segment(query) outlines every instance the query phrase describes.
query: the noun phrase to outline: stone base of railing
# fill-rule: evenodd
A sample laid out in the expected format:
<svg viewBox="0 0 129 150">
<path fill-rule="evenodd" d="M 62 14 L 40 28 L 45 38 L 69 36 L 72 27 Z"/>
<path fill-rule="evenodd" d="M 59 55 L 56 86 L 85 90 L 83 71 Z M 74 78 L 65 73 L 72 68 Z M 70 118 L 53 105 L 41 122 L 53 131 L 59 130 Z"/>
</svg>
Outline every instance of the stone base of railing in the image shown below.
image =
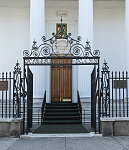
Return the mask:
<svg viewBox="0 0 129 150">
<path fill-rule="evenodd" d="M 106 118 L 107 117 L 99 119 L 101 120 L 101 125 L 102 135 L 105 136 L 129 136 L 129 117 L 114 117 Z"/>
<path fill-rule="evenodd" d="M 23 119 L 19 118 L 0 118 L 0 137 L 16 137 L 17 138 L 21 136 L 19 135 L 23 133 Z"/>
</svg>

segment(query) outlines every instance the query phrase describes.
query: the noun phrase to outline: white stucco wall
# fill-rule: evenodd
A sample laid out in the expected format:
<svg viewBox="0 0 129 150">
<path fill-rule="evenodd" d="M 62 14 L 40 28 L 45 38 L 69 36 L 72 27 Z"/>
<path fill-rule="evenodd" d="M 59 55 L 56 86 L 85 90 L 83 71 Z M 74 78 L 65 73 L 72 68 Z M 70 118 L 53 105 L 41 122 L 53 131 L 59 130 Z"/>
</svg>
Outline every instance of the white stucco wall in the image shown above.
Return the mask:
<svg viewBox="0 0 129 150">
<path fill-rule="evenodd" d="M 126 56 L 125 37 L 125 1 L 94 1 L 94 48 L 96 49 L 100 49 L 101 53 L 101 65 L 103 62 L 105 58 L 110 68 L 110 70 L 117 71 L 121 71 L 126 70 Z"/>
<path fill-rule="evenodd" d="M 125 34 L 125 2 L 123 1 L 118 1 L 114 0 L 110 1 L 106 0 L 107 1 L 97 0 L 99 1 L 94 1 L 94 16 L 93 39 L 93 49 L 99 49 L 101 53 L 100 56 L 100 71 L 101 71 L 104 60 L 104 58 L 107 62 L 111 71 L 125 71 L 126 69 L 126 57 Z M 86 77 L 81 77 L 80 81 L 82 85 L 79 86 L 81 87 L 85 87 L 85 89 L 83 88 L 82 89 L 80 88 L 80 94 L 82 97 L 90 97 L 91 93 L 91 91 L 90 86 L 91 86 L 90 82 L 90 77 L 87 77 L 89 79 L 84 83 L 87 85 L 86 88 L 83 84 L 84 84 L 83 79 Z M 90 76 L 90 72 L 86 71 L 88 72 L 88 75 L 86 76 Z M 85 13 L 84 16 L 85 18 Z"/>
<path fill-rule="evenodd" d="M 0 72 L 4 71 L 12 71 L 15 64 L 17 60 L 18 59 L 22 67 L 23 61 L 22 56 L 23 50 L 29 48 L 29 7 L 25 6 L 22 7 L 21 5 L 13 5 L 12 7 L 11 3 L 8 2 L 8 6 L 7 4 L 4 4 L 2 7 L 0 4 Z"/>
</svg>

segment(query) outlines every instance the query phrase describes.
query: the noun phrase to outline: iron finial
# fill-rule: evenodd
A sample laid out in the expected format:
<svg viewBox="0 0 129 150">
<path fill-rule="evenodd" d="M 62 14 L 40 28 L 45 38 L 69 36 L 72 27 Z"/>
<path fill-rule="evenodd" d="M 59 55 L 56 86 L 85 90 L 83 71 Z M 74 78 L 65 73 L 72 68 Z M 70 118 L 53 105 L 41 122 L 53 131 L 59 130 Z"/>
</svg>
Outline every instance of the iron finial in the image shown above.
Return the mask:
<svg viewBox="0 0 129 150">
<path fill-rule="evenodd" d="M 104 61 L 102 69 L 104 71 L 109 71 L 109 66 L 107 64 L 106 60 L 104 58 Z"/>
</svg>

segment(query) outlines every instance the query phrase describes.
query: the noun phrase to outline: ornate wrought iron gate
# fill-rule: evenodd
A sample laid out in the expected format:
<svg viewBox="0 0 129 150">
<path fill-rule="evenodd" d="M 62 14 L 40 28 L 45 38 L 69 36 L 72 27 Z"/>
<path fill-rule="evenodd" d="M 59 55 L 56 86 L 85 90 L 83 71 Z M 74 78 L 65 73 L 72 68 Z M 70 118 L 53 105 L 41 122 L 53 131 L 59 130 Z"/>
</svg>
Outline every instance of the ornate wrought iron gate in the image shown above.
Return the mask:
<svg viewBox="0 0 129 150">
<path fill-rule="evenodd" d="M 99 67 L 100 52 L 101 51 L 97 50 L 92 51 L 91 48 L 89 40 L 88 42 L 87 40 L 85 45 L 81 44 L 81 38 L 79 35 L 76 40 L 72 38 L 70 33 L 67 34 L 66 39 L 64 39 L 64 45 L 61 44 L 62 40 L 58 42 L 57 35 L 58 34 L 52 33 L 52 37 L 50 39 L 46 39 L 46 38 L 44 35 L 42 38 L 42 43 L 39 45 L 38 46 L 36 41 L 33 41 L 32 48 L 31 50 L 25 50 L 23 51 L 24 67 L 24 77 L 26 73 L 25 74 L 26 67 L 31 66 L 41 66 L 39 65 L 46 66 L 51 66 L 53 65 L 58 66 L 62 65 L 73 66 L 81 65 L 96 66 L 96 67 L 98 70 L 97 77 L 93 80 L 94 88 L 93 100 L 95 99 L 96 91 L 95 85 L 98 87 L 98 98 L 97 96 L 98 102 L 98 111 L 99 109 L 100 108 L 99 97 L 100 92 L 99 91 L 99 83 L 96 85 L 96 81 L 99 81 Z M 31 85 L 28 81 L 28 90 L 27 88 L 28 96 L 28 106 L 32 107 L 32 89 L 31 90 L 32 83 L 32 79 L 31 78 Z M 28 113 L 27 117 L 28 121 L 28 130 L 32 125 L 32 118 L 30 118 L 32 113 L 32 110 L 29 109 L 32 109 L 28 107 Z M 72 60 L 71 63 L 60 63 L 61 58 L 62 59 L 67 59 Z M 99 124 L 100 124 L 100 111 L 99 111 L 98 112 L 98 116 Z M 55 59 L 59 61 L 57 62 L 59 63 L 52 63 L 52 59 L 53 61 Z M 96 130 L 95 124 L 93 125 L 95 129 Z M 100 126 L 99 127 L 99 132 L 100 130 Z M 97 119 L 93 120 L 96 121 L 96 120 Z M 59 50 L 60 48 L 60 52 Z"/>
<path fill-rule="evenodd" d="M 32 122 L 33 112 L 33 75 L 29 67 L 27 67 L 27 131 L 29 131 L 32 126 Z"/>
</svg>

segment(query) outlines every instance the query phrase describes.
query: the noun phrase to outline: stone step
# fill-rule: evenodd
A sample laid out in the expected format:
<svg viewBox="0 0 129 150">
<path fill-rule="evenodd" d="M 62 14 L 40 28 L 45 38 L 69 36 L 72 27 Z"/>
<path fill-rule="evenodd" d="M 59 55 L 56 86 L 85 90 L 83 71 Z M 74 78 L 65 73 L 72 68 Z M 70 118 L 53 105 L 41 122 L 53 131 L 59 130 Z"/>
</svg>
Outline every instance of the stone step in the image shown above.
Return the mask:
<svg viewBox="0 0 129 150">
<path fill-rule="evenodd" d="M 45 115 L 44 120 L 61 120 L 59 121 L 64 120 L 80 120 L 80 116 L 46 116 Z"/>
<path fill-rule="evenodd" d="M 56 120 L 50 120 L 52 121 L 48 120 L 46 121 L 44 121 L 43 124 L 80 124 L 81 122 L 81 120 L 58 120 L 54 121 Z"/>
</svg>

